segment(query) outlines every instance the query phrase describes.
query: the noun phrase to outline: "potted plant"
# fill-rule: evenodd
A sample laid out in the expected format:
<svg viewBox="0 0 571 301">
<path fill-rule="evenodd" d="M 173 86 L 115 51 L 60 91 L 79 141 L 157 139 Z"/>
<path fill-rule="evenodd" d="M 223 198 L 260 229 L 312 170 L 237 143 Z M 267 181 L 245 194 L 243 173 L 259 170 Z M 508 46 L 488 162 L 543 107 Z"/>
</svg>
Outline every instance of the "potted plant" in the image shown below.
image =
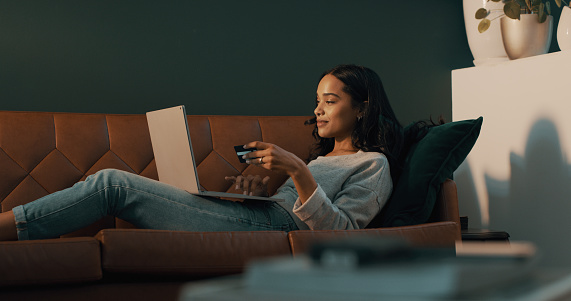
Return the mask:
<svg viewBox="0 0 571 301">
<path fill-rule="evenodd" d="M 476 11 L 475 16 L 476 19 L 481 19 L 478 28 L 479 32 L 482 33 L 486 31 L 490 26 L 492 20 L 505 16 L 515 20 L 520 20 L 522 12 L 526 14 L 537 14 L 537 19 L 540 24 L 547 20 L 548 15 L 551 15 L 551 5 L 549 1 L 537 0 L 505 0 L 503 10 L 504 13 L 491 20 L 487 18 L 491 12 L 485 8 L 481 8 Z M 560 7 L 563 0 L 555 0 L 558 6 Z M 489 0 L 487 1 L 499 2 L 503 0 Z"/>
<path fill-rule="evenodd" d="M 547 53 L 551 42 L 551 34 L 553 27 L 553 18 L 551 15 L 551 4 L 549 0 L 487 0 L 495 2 L 503 1 L 503 13 L 497 16 L 491 20 L 487 18 L 490 14 L 489 9 L 481 8 L 476 11 L 475 18 L 481 20 L 478 26 L 478 30 L 481 34 L 488 29 L 493 20 L 500 18 L 500 27 L 503 44 L 509 59 L 517 59 Z M 560 0 L 556 0 L 557 6 L 561 5 Z"/>
<path fill-rule="evenodd" d="M 475 66 L 481 66 L 492 65 L 509 60 L 502 41 L 499 22 L 493 22 L 489 29 L 485 33 L 478 32 L 478 25 L 480 21 L 474 17 L 474 12 L 480 8 L 484 8 L 490 11 L 487 19 L 492 19 L 500 14 L 503 14 L 503 10 L 504 2 L 500 2 L 476 0 L 463 0 L 463 14 L 468 45 L 474 59 L 473 62 Z"/>
</svg>

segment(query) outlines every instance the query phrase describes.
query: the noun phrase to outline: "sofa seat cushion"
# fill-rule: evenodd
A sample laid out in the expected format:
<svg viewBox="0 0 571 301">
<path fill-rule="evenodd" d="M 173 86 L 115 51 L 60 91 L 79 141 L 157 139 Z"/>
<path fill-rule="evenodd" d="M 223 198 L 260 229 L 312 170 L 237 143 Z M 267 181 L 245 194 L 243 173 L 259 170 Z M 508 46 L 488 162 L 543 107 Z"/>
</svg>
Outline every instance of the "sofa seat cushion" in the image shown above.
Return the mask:
<svg viewBox="0 0 571 301">
<path fill-rule="evenodd" d="M 37 284 L 52 284 L 94 281 L 102 278 L 101 262 L 99 241 L 91 237 L 80 237 L 76 238 L 52 239 L 43 240 L 10 242 L 0 242 L 0 286 L 5 286 Z"/>
<path fill-rule="evenodd" d="M 313 244 L 323 241 L 330 240 L 346 239 L 352 237 L 365 237 L 368 239 L 376 239 L 384 237 L 398 237 L 406 239 L 411 245 L 427 247 L 454 247 L 458 229 L 457 223 L 450 221 L 418 225 L 372 229 L 350 230 L 299 230 L 289 232 L 288 237 L 291 245 L 292 253 L 295 256 L 307 253 Z"/>
<path fill-rule="evenodd" d="M 102 264 L 104 272 L 121 273 L 141 273 L 163 275 L 210 276 L 240 273 L 251 259 L 275 256 L 291 255 L 290 248 L 287 237 L 287 233 L 279 231 L 231 232 L 196 232 L 134 229 L 106 229 L 99 232 L 95 237 L 101 242 L 102 250 Z"/>
</svg>

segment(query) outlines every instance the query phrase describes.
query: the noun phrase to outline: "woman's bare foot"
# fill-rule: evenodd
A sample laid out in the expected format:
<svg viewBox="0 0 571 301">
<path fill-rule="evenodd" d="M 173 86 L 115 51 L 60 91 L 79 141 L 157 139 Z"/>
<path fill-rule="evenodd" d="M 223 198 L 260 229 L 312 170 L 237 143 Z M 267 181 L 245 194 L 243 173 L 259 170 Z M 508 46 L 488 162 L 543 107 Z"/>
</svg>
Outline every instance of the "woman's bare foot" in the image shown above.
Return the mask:
<svg viewBox="0 0 571 301">
<path fill-rule="evenodd" d="M 0 213 L 0 241 L 4 241 L 17 240 L 17 233 L 14 215 L 12 211 L 7 211 L 9 212 Z"/>
</svg>

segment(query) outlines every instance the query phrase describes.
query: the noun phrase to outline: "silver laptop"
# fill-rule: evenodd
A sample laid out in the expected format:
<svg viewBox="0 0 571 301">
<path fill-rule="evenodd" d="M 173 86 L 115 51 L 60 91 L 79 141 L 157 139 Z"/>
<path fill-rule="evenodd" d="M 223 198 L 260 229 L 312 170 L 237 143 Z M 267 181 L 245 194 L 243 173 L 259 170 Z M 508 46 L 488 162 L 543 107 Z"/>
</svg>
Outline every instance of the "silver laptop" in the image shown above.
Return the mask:
<svg viewBox="0 0 571 301">
<path fill-rule="evenodd" d="M 200 185 L 193 152 L 190 134 L 188 128 L 186 111 L 184 105 L 160 110 L 148 112 L 146 114 L 158 175 L 159 181 L 185 190 L 192 194 L 206 196 L 271 201 L 284 201 L 281 199 L 277 199 L 266 197 L 248 196 L 242 194 L 210 191 L 204 191 Z"/>
</svg>

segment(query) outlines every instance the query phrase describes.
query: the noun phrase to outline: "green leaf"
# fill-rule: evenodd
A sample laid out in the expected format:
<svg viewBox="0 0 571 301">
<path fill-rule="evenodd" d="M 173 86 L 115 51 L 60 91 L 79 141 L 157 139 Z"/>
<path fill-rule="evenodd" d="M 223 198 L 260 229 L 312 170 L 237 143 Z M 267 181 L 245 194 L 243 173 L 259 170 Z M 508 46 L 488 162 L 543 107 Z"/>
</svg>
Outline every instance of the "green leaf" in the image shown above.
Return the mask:
<svg viewBox="0 0 571 301">
<path fill-rule="evenodd" d="M 512 19 L 520 19 L 520 15 L 521 7 L 519 4 L 513 2 L 509 2 L 504 5 L 504 12 L 506 15 L 507 16 Z"/>
<path fill-rule="evenodd" d="M 491 25 L 491 21 L 488 19 L 484 19 L 479 23 L 478 27 L 478 31 L 481 33 L 485 32 L 490 26 Z"/>
<path fill-rule="evenodd" d="M 544 6 L 545 6 L 542 2 L 539 7 L 538 15 L 538 19 L 539 23 L 542 23 L 546 21 L 547 17 L 546 12 L 545 14 Z"/>
<path fill-rule="evenodd" d="M 550 2 L 546 2 L 545 4 L 545 8 L 547 12 L 548 15 L 551 15 L 551 6 Z"/>
<path fill-rule="evenodd" d="M 524 0 L 526 1 L 526 5 L 527 9 L 528 9 L 532 10 L 533 8 L 532 9 L 533 4 L 529 1 L 531 0 Z"/>
<path fill-rule="evenodd" d="M 487 17 L 489 13 L 485 8 L 481 8 L 477 10 L 475 16 L 476 19 L 483 19 Z"/>
</svg>

